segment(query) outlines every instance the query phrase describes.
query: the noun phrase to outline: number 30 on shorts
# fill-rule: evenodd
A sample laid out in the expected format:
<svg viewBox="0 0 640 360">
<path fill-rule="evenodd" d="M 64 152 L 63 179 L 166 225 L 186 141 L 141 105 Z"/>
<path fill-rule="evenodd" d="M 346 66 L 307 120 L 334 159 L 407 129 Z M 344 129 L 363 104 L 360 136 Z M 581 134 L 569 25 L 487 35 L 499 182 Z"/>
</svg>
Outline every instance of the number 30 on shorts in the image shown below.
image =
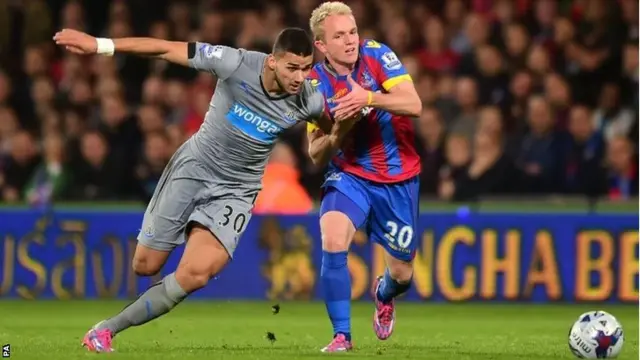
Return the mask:
<svg viewBox="0 0 640 360">
<path fill-rule="evenodd" d="M 412 227 L 408 225 L 400 226 L 396 222 L 392 221 L 387 221 L 386 225 L 387 231 L 384 236 L 391 243 L 395 243 L 401 248 L 405 248 L 409 247 L 412 241 L 413 237 L 413 231 Z"/>
<path fill-rule="evenodd" d="M 232 223 L 233 228 L 236 233 L 241 233 L 243 229 L 247 219 L 246 215 L 243 213 L 236 213 L 232 207 L 228 205 L 225 205 L 224 210 L 223 217 L 223 221 L 219 224 L 222 226 L 227 226 Z"/>
<path fill-rule="evenodd" d="M 233 228 L 236 233 L 239 234 L 244 230 L 245 225 L 247 221 L 247 215 L 244 213 L 235 211 L 234 208 L 229 205 L 225 205 L 224 208 L 223 219 L 221 223 L 220 221 L 220 226 L 227 226 L 232 223 Z M 251 205 L 254 205 L 256 201 L 258 193 L 255 193 L 253 197 Z"/>
</svg>

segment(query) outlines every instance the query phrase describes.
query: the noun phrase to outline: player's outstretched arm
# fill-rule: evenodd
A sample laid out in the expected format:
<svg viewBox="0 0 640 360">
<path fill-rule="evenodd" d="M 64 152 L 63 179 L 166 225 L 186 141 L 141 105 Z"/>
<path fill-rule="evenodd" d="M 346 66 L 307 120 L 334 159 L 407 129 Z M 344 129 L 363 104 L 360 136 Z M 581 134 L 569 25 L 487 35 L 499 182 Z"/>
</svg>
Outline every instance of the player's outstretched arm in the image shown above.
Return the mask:
<svg viewBox="0 0 640 360">
<path fill-rule="evenodd" d="M 189 66 L 189 46 L 187 42 L 170 41 L 152 38 L 118 38 L 114 39 L 100 38 L 95 37 L 80 31 L 69 29 L 65 29 L 55 34 L 54 39 L 57 45 L 63 46 L 70 52 L 82 55 L 98 54 L 111 56 L 116 52 L 127 53 L 142 56 L 147 56 L 160 58 L 171 62 L 185 66 Z"/>
</svg>

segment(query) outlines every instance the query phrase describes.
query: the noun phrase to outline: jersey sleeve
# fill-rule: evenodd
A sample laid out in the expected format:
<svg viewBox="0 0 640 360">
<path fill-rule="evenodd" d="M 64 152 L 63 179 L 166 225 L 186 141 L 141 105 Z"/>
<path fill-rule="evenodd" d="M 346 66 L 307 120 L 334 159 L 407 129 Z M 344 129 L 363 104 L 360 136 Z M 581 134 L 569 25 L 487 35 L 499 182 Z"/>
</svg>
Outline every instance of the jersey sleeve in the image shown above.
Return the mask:
<svg viewBox="0 0 640 360">
<path fill-rule="evenodd" d="M 412 81 L 411 77 L 402 63 L 394 51 L 390 49 L 387 45 L 371 40 L 365 42 L 365 49 L 374 60 L 379 69 L 378 74 L 378 80 L 384 89 L 388 91 L 395 86 L 405 81 Z"/>
<path fill-rule="evenodd" d="M 196 42 L 188 45 L 195 48 L 189 50 L 189 66 L 197 70 L 211 72 L 216 75 L 219 79 L 225 79 L 231 76 L 238 68 L 242 61 L 242 55 L 240 50 L 234 48 L 221 45 L 213 45 L 206 43 Z"/>
<path fill-rule="evenodd" d="M 316 120 L 322 116 L 326 109 L 325 104 L 325 99 L 319 87 L 320 83 L 319 83 L 317 74 L 314 68 L 310 74 L 307 82 L 309 91 L 309 96 L 307 102 L 307 106 L 309 114 L 309 118 L 307 120 L 307 132 L 310 133 L 314 131 L 319 128 L 316 123 Z"/>
<path fill-rule="evenodd" d="M 307 102 L 307 106 L 309 115 L 308 121 L 310 122 L 314 120 L 319 118 L 323 113 L 325 109 L 324 102 L 325 102 L 324 97 L 319 91 L 314 91 L 310 95 Z"/>
</svg>

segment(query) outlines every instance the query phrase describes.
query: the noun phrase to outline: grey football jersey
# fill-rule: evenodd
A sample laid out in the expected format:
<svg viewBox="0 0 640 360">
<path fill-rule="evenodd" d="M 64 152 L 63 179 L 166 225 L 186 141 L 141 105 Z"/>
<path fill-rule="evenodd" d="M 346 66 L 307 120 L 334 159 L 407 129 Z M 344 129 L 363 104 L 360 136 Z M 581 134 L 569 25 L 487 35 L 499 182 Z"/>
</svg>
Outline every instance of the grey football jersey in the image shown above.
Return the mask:
<svg viewBox="0 0 640 360">
<path fill-rule="evenodd" d="M 310 121 L 320 116 L 324 109 L 324 98 L 306 80 L 300 93 L 296 95 L 274 97 L 269 95 L 262 85 L 261 76 L 267 55 L 263 53 L 197 42 L 195 56 L 189 60 L 189 65 L 197 70 L 211 72 L 217 76 L 218 82 L 203 123 L 198 131 L 189 141 L 195 157 L 204 163 L 216 177 L 225 182 L 242 183 L 251 187 L 259 187 L 265 167 L 279 134 L 301 121 Z"/>
</svg>

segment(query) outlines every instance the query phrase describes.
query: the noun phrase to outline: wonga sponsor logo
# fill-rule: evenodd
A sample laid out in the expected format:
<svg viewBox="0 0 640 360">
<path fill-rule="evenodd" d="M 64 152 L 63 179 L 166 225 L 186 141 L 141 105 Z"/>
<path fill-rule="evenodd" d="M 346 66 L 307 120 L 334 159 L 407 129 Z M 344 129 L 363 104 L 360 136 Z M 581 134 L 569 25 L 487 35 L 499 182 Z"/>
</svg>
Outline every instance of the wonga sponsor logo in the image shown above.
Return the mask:
<svg viewBox="0 0 640 360">
<path fill-rule="evenodd" d="M 231 107 L 227 115 L 233 125 L 249 136 L 260 141 L 270 143 L 274 141 L 283 129 L 273 122 L 257 114 L 240 104 L 234 103 Z"/>
</svg>

